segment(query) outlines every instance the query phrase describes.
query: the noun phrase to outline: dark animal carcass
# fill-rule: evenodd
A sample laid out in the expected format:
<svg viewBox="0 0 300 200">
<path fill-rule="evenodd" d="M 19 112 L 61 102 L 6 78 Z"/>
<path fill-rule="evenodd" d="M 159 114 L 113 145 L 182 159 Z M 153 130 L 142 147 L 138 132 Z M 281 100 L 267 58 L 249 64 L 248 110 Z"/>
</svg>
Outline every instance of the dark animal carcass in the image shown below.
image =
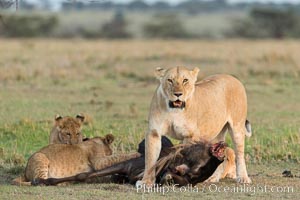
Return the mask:
<svg viewBox="0 0 300 200">
<path fill-rule="evenodd" d="M 189 184 L 195 185 L 196 184 L 204 181 L 211 176 L 216 169 L 224 160 L 224 152 L 227 145 L 223 142 L 213 144 L 202 142 L 198 142 L 190 144 L 174 145 L 172 143 L 167 137 L 163 136 L 162 139 L 162 149 L 157 163 L 154 167 L 156 168 L 156 180 L 158 184 L 173 183 L 182 186 Z M 139 145 L 138 151 L 141 155 L 140 157 L 131 159 L 111 166 L 101 170 L 93 172 L 83 173 L 71 177 L 61 178 L 37 179 L 32 182 L 32 185 L 44 184 L 47 185 L 55 185 L 59 183 L 70 181 L 84 181 L 89 178 L 98 177 L 109 175 L 113 175 L 112 178 L 114 182 L 122 183 L 127 182 L 131 184 L 134 184 L 143 177 L 145 166 L 145 139 Z"/>
</svg>

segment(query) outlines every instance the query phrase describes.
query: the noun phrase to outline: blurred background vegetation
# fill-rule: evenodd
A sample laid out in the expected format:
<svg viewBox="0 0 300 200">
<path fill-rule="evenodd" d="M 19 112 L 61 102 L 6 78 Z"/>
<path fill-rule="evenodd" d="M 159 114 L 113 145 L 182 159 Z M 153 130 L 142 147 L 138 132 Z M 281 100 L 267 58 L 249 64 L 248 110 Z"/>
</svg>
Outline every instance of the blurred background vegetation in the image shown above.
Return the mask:
<svg viewBox="0 0 300 200">
<path fill-rule="evenodd" d="M 61 1 L 54 4 L 53 1 L 45 0 L 39 1 L 34 4 L 30 1 L 26 0 L 0 0 L 0 11 L 1 15 L 0 30 L 0 37 L 47 37 L 68 38 L 72 37 L 91 38 L 192 38 L 211 39 L 234 38 L 274 38 L 278 39 L 287 38 L 300 38 L 300 3 L 296 4 L 284 3 L 247 3 L 243 2 L 237 3 L 229 3 L 225 0 L 188 0 L 175 4 L 171 4 L 166 1 L 158 1 L 151 4 L 141 0 L 129 1 L 126 3 L 116 3 L 112 1 Z"/>
</svg>

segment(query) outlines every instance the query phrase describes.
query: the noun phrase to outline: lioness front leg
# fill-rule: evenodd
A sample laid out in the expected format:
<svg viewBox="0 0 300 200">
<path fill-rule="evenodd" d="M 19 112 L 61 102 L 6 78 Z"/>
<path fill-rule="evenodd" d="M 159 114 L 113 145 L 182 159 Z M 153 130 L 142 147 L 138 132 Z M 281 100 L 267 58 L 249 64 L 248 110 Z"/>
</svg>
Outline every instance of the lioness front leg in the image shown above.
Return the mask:
<svg viewBox="0 0 300 200">
<path fill-rule="evenodd" d="M 146 143 L 145 152 L 145 168 L 144 175 L 142 181 L 138 181 L 136 185 L 145 184 L 146 186 L 150 186 L 155 183 L 155 169 L 152 169 L 158 159 L 161 149 L 161 135 L 158 134 L 156 130 L 150 130 L 147 134 L 145 138 L 145 145 Z"/>
</svg>

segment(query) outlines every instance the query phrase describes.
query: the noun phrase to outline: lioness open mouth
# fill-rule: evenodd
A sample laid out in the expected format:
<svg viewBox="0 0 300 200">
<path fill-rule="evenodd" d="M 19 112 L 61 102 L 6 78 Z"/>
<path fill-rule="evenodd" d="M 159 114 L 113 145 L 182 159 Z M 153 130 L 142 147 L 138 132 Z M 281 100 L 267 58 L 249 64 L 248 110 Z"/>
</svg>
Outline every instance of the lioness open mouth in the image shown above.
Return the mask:
<svg viewBox="0 0 300 200">
<path fill-rule="evenodd" d="M 177 100 L 175 101 L 169 101 L 169 107 L 172 108 L 177 108 L 181 109 L 185 108 L 185 102 L 183 101 Z"/>
</svg>

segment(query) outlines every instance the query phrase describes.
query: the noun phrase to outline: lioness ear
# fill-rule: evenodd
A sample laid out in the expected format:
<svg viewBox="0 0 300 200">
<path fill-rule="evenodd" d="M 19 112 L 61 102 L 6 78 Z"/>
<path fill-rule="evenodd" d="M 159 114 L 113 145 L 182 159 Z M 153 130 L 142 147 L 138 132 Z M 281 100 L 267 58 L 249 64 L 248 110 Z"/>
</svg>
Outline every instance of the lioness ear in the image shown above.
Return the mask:
<svg viewBox="0 0 300 200">
<path fill-rule="evenodd" d="M 112 134 L 108 134 L 104 137 L 103 142 L 108 145 L 112 143 L 114 140 L 114 136 Z"/>
<path fill-rule="evenodd" d="M 156 78 L 160 80 L 165 74 L 166 70 L 162 68 L 158 67 L 159 68 L 156 68 L 155 72 Z"/>
<path fill-rule="evenodd" d="M 55 117 L 55 122 L 54 120 L 55 125 L 58 125 L 61 120 L 63 117 L 58 114 L 56 114 Z"/>
<path fill-rule="evenodd" d="M 195 67 L 192 71 L 193 76 L 197 79 L 198 74 L 200 70 L 199 68 Z"/>
<path fill-rule="evenodd" d="M 83 123 L 85 118 L 85 116 L 81 113 L 76 115 L 76 119 L 81 123 Z"/>
</svg>

